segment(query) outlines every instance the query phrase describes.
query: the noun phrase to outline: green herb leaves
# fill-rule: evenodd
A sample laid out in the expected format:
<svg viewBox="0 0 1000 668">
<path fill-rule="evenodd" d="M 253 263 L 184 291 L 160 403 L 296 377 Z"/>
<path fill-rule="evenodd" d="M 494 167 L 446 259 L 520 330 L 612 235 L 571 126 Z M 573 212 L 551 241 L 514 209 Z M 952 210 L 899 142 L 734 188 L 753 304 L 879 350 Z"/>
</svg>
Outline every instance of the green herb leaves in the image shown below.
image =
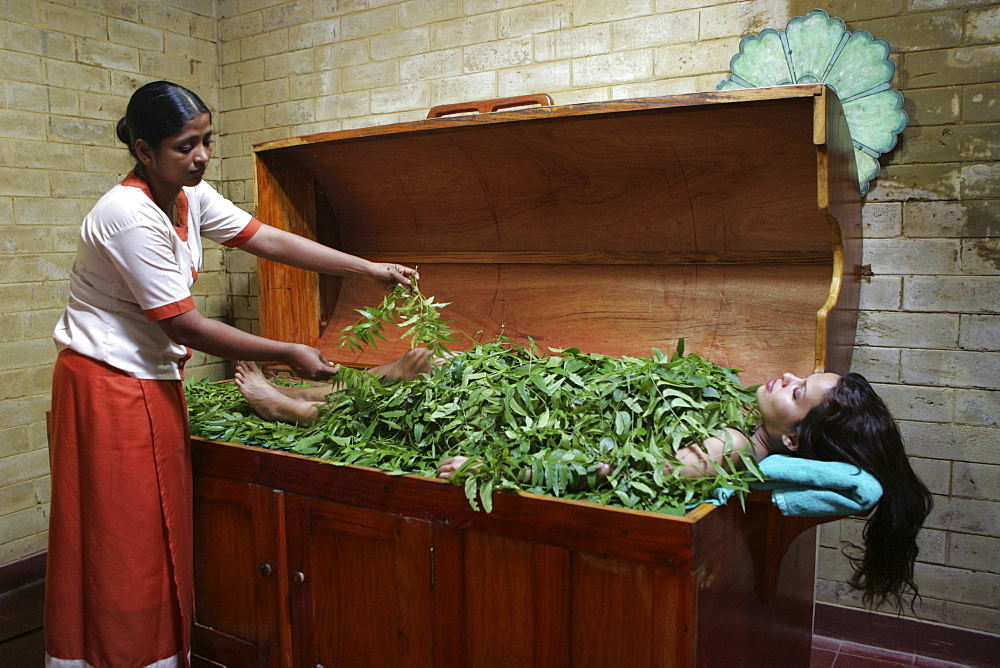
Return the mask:
<svg viewBox="0 0 1000 668">
<path fill-rule="evenodd" d="M 750 434 L 757 420 L 752 389 L 743 389 L 734 370 L 720 367 L 696 355 L 684 355 L 682 346 L 669 358 L 656 350 L 651 358 L 613 357 L 565 348 L 542 357 L 535 348 L 499 341 L 478 345 L 445 361 L 428 376 L 383 387 L 364 372 L 342 367 L 340 380 L 348 389 L 329 395 L 315 423 L 306 428 L 264 421 L 250 412 L 232 385 L 186 384 L 193 433 L 209 438 L 238 441 L 402 473 L 434 474 L 441 459 L 459 454 L 470 458 L 456 476 L 473 505 L 490 511 L 495 490 L 514 489 L 662 512 L 683 513 L 686 506 L 705 500 L 714 488 L 723 487 L 746 493 L 750 480 L 761 477 L 752 456 L 744 456 L 746 468 L 735 472 L 719 466 L 714 476 L 692 479 L 664 469 L 678 449 L 724 432 L 727 427 Z M 603 463 L 611 466 L 611 475 L 597 475 Z"/>
<path fill-rule="evenodd" d="M 384 333 L 384 325 L 398 319 L 397 327 L 408 328 L 401 334 L 401 338 L 411 338 L 411 348 L 423 345 L 439 353 L 448 353 L 445 343 L 457 340 L 448 326 L 450 321 L 441 320 L 440 309 L 450 304 L 435 302 L 433 297 L 426 297 L 420 291 L 416 279 L 411 277 L 412 282 L 410 286 L 397 285 L 378 307 L 356 310 L 363 317 L 355 324 L 342 329 L 340 345 L 349 349 L 361 351 L 366 346 L 377 348 L 376 339 L 386 340 Z"/>
</svg>

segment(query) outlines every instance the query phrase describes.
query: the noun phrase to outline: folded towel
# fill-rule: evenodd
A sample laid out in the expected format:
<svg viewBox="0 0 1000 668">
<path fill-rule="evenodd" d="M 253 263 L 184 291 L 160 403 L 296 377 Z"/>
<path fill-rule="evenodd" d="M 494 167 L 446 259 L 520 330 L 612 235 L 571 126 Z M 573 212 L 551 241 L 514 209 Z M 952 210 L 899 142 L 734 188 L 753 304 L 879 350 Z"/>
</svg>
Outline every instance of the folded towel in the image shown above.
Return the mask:
<svg viewBox="0 0 1000 668">
<path fill-rule="evenodd" d="M 760 462 L 760 470 L 769 479 L 752 483 L 753 488 L 772 490 L 772 500 L 784 516 L 807 517 L 856 514 L 869 511 L 875 506 L 882 494 L 881 485 L 872 475 L 853 465 L 840 462 L 826 462 L 785 455 L 770 455 Z M 733 489 L 715 488 L 705 502 L 723 506 L 733 494 Z"/>
<path fill-rule="evenodd" d="M 882 487 L 875 477 L 853 465 L 841 462 L 826 462 L 785 455 L 771 455 L 761 461 L 760 468 L 769 480 L 753 483 L 754 487 L 772 491 L 772 499 L 785 516 L 810 517 L 833 515 L 847 515 L 870 511 L 882 496 Z"/>
</svg>

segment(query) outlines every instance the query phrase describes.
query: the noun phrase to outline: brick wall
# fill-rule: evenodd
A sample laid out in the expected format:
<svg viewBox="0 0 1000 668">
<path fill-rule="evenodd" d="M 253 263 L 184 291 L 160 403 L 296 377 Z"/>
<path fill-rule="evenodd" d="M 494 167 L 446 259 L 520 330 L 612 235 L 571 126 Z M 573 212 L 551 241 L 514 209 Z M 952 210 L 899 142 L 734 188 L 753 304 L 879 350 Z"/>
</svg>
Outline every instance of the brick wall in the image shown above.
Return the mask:
<svg viewBox="0 0 1000 668">
<path fill-rule="evenodd" d="M 0 353 L 2 416 L 0 462 L 0 491 L 0 564 L 43 547 L 45 484 L 43 415 L 52 353 L 48 336 L 63 300 L 75 226 L 91 202 L 129 166 L 110 131 L 134 85 L 151 78 L 173 78 L 192 86 L 215 110 L 219 141 L 212 173 L 227 196 L 252 211 L 251 146 L 262 141 L 309 133 L 419 119 L 435 104 L 547 91 L 559 104 L 711 90 L 723 77 L 743 35 L 774 27 L 819 5 L 847 22 L 849 31 L 865 29 L 891 43 L 910 124 L 865 200 L 866 261 L 875 274 L 864 286 L 855 368 L 876 383 L 902 424 L 915 465 L 935 495 L 936 508 L 922 537 L 917 576 L 924 596 L 917 617 L 1000 634 L 999 380 L 1000 238 L 997 119 L 1000 115 L 1000 20 L 996 3 L 941 0 L 841 0 L 822 4 L 792 0 L 338 0 L 216 0 L 216 21 L 198 0 L 75 3 L 4 0 L 1 26 L 0 225 L 4 225 L 0 274 Z M 255 262 L 244 253 L 212 250 L 210 267 L 225 265 L 227 276 L 199 280 L 201 307 L 252 332 L 256 327 Z M 839 549 L 860 538 L 861 522 L 847 521 L 823 526 L 816 598 L 849 607 L 860 604 L 844 584 L 850 569 Z M 202 364 L 208 375 L 221 373 L 219 364 Z M 35 173 L 24 179 L 27 156 Z"/>
<path fill-rule="evenodd" d="M 45 550 L 49 493 L 48 458 L 45 425 L 54 356 L 51 332 L 66 302 L 68 281 L 80 221 L 96 200 L 132 167 L 126 147 L 116 141 L 114 129 L 132 91 L 141 84 L 164 77 L 175 80 L 201 93 L 211 108 L 218 108 L 217 22 L 214 3 L 191 0 L 76 2 L 70 1 L 0 0 L 0 566 Z M 216 246 L 206 253 L 206 265 L 197 285 L 199 308 L 215 317 L 229 316 L 222 250 Z M 222 364 L 197 355 L 191 373 L 222 377 Z M 215 181 L 221 172 L 218 162 L 210 170 Z"/>
<path fill-rule="evenodd" d="M 862 3 L 841 1 L 821 4 L 830 14 L 846 20 L 849 30 L 865 30 L 890 42 L 897 71 L 894 84 L 903 94 L 910 121 L 896 148 L 881 160 L 883 170 L 865 199 L 865 259 L 875 275 L 864 287 L 854 368 L 874 382 L 900 422 L 916 469 L 934 494 L 935 508 L 920 539 L 921 553 L 916 575 L 924 599 L 916 607 L 919 618 L 1000 634 L 1000 354 L 1000 210 L 997 206 L 1000 193 L 1000 9 L 996 3 L 941 0 L 879 1 Z M 862 523 L 850 520 L 822 528 L 817 600 L 859 606 L 856 596 L 843 583 L 851 572 L 839 548 L 859 541 Z M 813 7 L 813 3 L 793 2 L 793 13 L 800 15 Z"/>
</svg>

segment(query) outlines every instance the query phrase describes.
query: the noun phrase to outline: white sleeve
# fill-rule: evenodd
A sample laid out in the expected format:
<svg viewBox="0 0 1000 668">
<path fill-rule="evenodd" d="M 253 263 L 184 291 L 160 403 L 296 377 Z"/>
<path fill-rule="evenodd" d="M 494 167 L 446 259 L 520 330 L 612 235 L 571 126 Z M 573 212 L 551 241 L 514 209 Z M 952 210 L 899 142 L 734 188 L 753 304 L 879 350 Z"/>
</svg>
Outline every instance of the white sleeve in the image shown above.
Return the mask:
<svg viewBox="0 0 1000 668">
<path fill-rule="evenodd" d="M 181 267 L 170 235 L 172 231 L 164 226 L 140 222 L 117 232 L 105 241 L 104 249 L 135 301 L 151 321 L 185 312 L 193 308 L 190 289 L 192 267 Z"/>
<path fill-rule="evenodd" d="M 216 191 L 206 182 L 202 181 L 191 194 L 191 210 L 193 217 L 197 217 L 200 235 L 218 243 L 226 245 L 247 229 L 253 218 L 250 214 L 244 211 Z"/>
</svg>

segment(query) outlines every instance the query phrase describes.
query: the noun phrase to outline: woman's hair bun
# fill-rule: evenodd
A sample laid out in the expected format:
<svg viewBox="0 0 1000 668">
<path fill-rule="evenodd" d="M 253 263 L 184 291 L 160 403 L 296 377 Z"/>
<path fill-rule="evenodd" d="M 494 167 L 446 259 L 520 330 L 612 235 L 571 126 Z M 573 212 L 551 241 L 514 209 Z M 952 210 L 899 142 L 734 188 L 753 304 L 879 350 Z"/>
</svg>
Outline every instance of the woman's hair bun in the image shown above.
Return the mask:
<svg viewBox="0 0 1000 668">
<path fill-rule="evenodd" d="M 131 146 L 131 139 L 129 133 L 126 116 L 123 116 L 118 122 L 116 128 L 116 134 L 118 139 L 126 145 Z"/>
</svg>

